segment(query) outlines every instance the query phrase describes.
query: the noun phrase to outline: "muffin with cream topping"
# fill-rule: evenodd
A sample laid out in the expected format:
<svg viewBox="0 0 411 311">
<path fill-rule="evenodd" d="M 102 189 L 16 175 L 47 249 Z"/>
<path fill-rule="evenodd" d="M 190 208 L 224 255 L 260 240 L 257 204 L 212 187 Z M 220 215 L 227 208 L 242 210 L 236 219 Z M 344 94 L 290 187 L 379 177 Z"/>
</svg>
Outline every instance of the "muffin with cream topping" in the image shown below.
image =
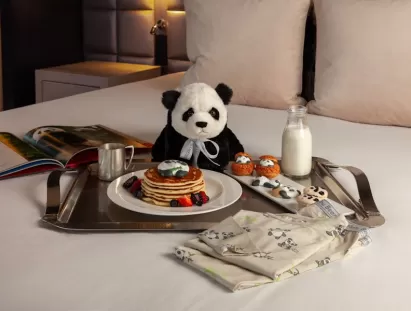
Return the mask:
<svg viewBox="0 0 411 311">
<path fill-rule="evenodd" d="M 263 155 L 259 157 L 260 161 L 259 162 L 256 166 L 255 169 L 258 176 L 264 176 L 270 179 L 271 179 L 275 177 L 280 174 L 280 166 L 276 157 L 269 155 Z"/>
<path fill-rule="evenodd" d="M 231 167 L 232 173 L 238 176 L 245 176 L 252 175 L 255 166 L 250 155 L 244 152 L 240 152 L 235 155 L 235 162 L 232 163 Z"/>
</svg>

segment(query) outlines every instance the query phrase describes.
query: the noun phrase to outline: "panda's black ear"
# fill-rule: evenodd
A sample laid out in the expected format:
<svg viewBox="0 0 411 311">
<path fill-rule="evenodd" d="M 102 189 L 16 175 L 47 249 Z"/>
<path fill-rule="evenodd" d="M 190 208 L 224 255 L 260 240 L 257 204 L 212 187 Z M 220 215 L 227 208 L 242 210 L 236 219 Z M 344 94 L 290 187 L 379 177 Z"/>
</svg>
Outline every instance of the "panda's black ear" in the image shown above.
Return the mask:
<svg viewBox="0 0 411 311">
<path fill-rule="evenodd" d="M 168 90 L 170 91 L 165 91 L 162 95 L 162 103 L 165 107 L 166 109 L 170 110 L 174 109 L 179 97 L 180 97 L 181 93 L 175 90 Z"/>
<path fill-rule="evenodd" d="M 215 89 L 217 93 L 222 100 L 225 105 L 228 105 L 231 100 L 233 93 L 232 89 L 225 84 L 223 83 L 219 83 Z"/>
</svg>

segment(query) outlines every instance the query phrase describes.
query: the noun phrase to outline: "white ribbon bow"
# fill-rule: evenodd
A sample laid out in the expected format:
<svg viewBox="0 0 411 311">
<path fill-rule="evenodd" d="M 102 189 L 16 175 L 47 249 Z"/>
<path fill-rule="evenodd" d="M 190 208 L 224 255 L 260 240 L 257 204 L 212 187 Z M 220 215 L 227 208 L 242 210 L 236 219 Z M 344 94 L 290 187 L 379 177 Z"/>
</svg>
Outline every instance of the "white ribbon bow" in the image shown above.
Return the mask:
<svg viewBox="0 0 411 311">
<path fill-rule="evenodd" d="M 194 167 L 198 167 L 197 163 L 200 152 L 204 154 L 212 163 L 219 166 L 219 164 L 210 159 L 214 159 L 218 156 L 219 152 L 219 148 L 218 144 L 213 141 L 206 139 L 206 141 L 208 141 L 212 143 L 216 149 L 216 154 L 214 155 L 210 154 L 207 150 L 204 141 L 196 139 L 187 139 L 182 148 L 180 155 L 180 157 L 189 160 L 194 154 L 193 161 L 193 165 Z"/>
</svg>

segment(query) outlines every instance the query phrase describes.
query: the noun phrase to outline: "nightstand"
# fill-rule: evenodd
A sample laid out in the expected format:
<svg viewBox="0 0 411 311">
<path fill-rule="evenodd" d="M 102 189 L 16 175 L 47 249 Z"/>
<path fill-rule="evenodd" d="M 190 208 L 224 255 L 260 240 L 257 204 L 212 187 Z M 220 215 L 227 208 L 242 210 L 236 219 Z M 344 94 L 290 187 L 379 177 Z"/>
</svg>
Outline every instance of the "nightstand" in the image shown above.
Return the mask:
<svg viewBox="0 0 411 311">
<path fill-rule="evenodd" d="M 161 67 L 149 65 L 112 62 L 90 61 L 78 63 L 36 70 L 35 74 L 36 86 L 36 103 L 47 101 L 114 86 L 122 84 L 154 78 L 161 75 Z"/>
</svg>

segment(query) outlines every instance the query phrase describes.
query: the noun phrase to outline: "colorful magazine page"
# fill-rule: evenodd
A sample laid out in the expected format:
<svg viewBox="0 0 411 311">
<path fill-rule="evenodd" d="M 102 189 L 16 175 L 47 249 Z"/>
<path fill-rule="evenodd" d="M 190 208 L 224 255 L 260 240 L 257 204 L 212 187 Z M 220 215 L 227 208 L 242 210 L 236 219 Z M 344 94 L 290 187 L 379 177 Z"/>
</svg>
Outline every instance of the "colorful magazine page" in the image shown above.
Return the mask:
<svg viewBox="0 0 411 311">
<path fill-rule="evenodd" d="M 0 133 L 0 179 L 16 176 L 19 176 L 62 168 L 72 169 L 84 164 L 94 163 L 98 161 L 98 147 L 105 143 L 121 143 L 127 146 L 131 145 L 135 147 L 135 154 L 150 153 L 153 144 L 127 135 L 102 125 L 82 126 L 52 126 L 46 126 L 38 127 L 25 134 L 22 140 L 10 133 Z"/>
<path fill-rule="evenodd" d="M 21 140 L 12 134 L 8 133 L 0 133 L 0 177 L 12 174 L 20 170 L 35 166 L 50 165 L 54 167 L 62 167 L 62 164 L 57 161 L 46 154 L 38 150 L 29 144 Z"/>
<path fill-rule="evenodd" d="M 112 142 L 121 143 L 125 145 L 133 145 L 137 154 L 139 150 L 146 150 L 151 148 L 152 144 L 126 135 L 101 125 L 96 125 L 79 127 L 71 126 L 58 126 L 50 125 L 36 128 L 28 132 L 24 137 L 25 141 L 46 153 L 66 166 L 74 166 L 85 162 L 96 161 L 97 152 L 95 149 L 102 144 Z M 79 153 L 86 151 L 87 155 L 79 155 Z"/>
<path fill-rule="evenodd" d="M 67 131 L 75 132 L 79 136 L 85 139 L 96 146 L 106 143 L 114 142 L 119 143 L 126 145 L 133 145 L 137 149 L 151 149 L 153 146 L 153 144 L 127 135 L 119 132 L 115 130 L 102 125 L 92 125 L 94 126 L 78 127 L 66 127 Z"/>
</svg>

